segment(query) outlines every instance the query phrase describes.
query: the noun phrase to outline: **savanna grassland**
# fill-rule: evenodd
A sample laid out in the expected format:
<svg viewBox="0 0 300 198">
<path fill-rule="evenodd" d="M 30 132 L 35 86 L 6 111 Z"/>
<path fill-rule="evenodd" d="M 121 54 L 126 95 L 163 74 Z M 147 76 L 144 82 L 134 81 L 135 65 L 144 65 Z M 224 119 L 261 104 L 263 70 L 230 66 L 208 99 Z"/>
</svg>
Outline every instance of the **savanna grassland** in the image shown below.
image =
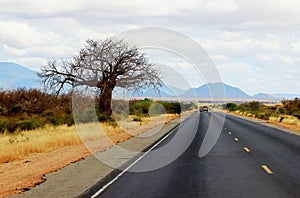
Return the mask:
<svg viewBox="0 0 300 198">
<path fill-rule="evenodd" d="M 284 127 L 299 131 L 300 132 L 300 98 L 296 98 L 292 100 L 282 100 L 280 104 L 275 105 L 265 104 L 255 101 L 239 104 L 232 103 L 228 103 L 223 107 L 229 112 L 234 113 L 240 115 L 261 119 Z"/>
<path fill-rule="evenodd" d="M 10 162 L 16 159 L 20 159 L 31 153 L 36 153 L 47 152 L 60 147 L 81 144 L 81 140 L 74 124 L 74 120 L 72 112 L 72 94 L 64 94 L 57 96 L 34 89 L 27 90 L 22 88 L 15 90 L 6 90 L 0 91 L 0 141 L 1 145 L 0 152 L 0 163 Z M 133 122 L 141 125 L 145 125 L 150 122 L 149 110 L 152 106 L 152 113 L 155 117 L 166 113 L 168 119 L 180 114 L 182 109 L 188 110 L 196 107 L 192 104 L 181 104 L 177 102 L 167 102 L 159 101 L 154 104 L 152 100 L 146 99 L 142 100 L 133 100 L 129 101 L 129 110 L 128 131 Z M 96 112 L 99 124 L 109 135 L 116 136 L 117 133 L 124 137 L 124 132 L 112 117 L 102 114 L 96 109 L 91 109 Z M 81 115 L 81 124 L 88 124 L 89 121 L 90 111 L 84 111 L 84 115 Z M 95 133 L 89 133 L 92 140 Z M 161 106 L 164 108 L 156 108 Z M 121 141 L 117 139 L 113 141 Z"/>
<path fill-rule="evenodd" d="M 47 173 L 54 171 L 83 158 L 92 153 L 84 146 L 87 142 L 95 147 L 92 152 L 102 151 L 110 147 L 119 142 L 121 142 L 161 124 L 166 123 L 180 116 L 182 110 L 186 111 L 198 107 L 191 103 L 181 104 L 177 102 L 173 102 L 153 101 L 149 99 L 139 100 L 131 100 L 127 102 L 129 115 L 126 119 L 121 120 L 116 120 L 112 117 L 99 113 L 97 109 L 93 109 L 96 113 L 97 118 L 96 122 L 91 123 L 89 119 L 90 108 L 81 115 L 79 122 L 75 125 L 72 108 L 72 94 L 64 94 L 57 96 L 34 89 L 18 89 L 16 90 L 4 90 L 0 91 L 0 186 L 0 196 L 5 196 L 24 191 L 24 188 L 32 187 L 43 181 L 42 177 Z M 124 108 L 121 104 L 125 101 L 117 101 L 119 110 Z M 82 131 L 78 132 L 78 127 L 85 129 Z M 106 140 L 110 139 L 109 144 Z"/>
</svg>

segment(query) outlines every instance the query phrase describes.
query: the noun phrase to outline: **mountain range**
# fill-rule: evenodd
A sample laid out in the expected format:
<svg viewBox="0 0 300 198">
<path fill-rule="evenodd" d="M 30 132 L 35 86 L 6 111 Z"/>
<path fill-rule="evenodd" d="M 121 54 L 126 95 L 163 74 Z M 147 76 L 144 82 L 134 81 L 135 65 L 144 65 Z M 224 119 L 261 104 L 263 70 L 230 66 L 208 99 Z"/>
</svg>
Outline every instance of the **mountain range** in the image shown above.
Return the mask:
<svg viewBox="0 0 300 198">
<path fill-rule="evenodd" d="M 154 89 L 143 89 L 136 92 L 130 92 L 130 95 L 134 97 L 162 97 L 167 98 L 171 97 L 192 98 L 220 98 L 243 99 L 275 100 L 288 99 L 293 99 L 296 97 L 300 97 L 300 94 L 271 94 L 261 93 L 251 96 L 246 93 L 239 88 L 231 86 L 224 83 L 218 82 L 216 83 L 208 83 L 196 88 L 191 88 L 188 90 L 184 90 L 168 85 L 164 85 L 160 87 L 158 91 Z M 8 62 L 0 62 L 0 89 L 15 89 L 19 87 L 30 88 L 42 88 L 42 85 L 37 77 L 36 72 L 16 63 Z"/>
<path fill-rule="evenodd" d="M 0 62 L 0 88 L 5 89 L 15 89 L 20 87 L 25 88 L 40 88 L 41 84 L 38 78 L 37 77 L 36 72 L 18 64 L 10 62 Z"/>
<path fill-rule="evenodd" d="M 271 94 L 261 93 L 253 95 L 254 96 L 249 95 L 240 89 L 221 82 L 211 83 L 205 84 L 197 88 L 191 88 L 187 91 L 176 88 L 172 86 L 163 85 L 158 91 L 153 89 L 143 90 L 139 92 L 130 95 L 133 96 L 146 97 L 169 97 L 192 98 L 204 98 L 208 99 L 211 98 L 220 99 L 224 98 L 231 99 L 242 99 L 265 100 L 276 100 L 289 99 L 293 99 L 297 97 L 300 98 L 300 94 Z"/>
</svg>

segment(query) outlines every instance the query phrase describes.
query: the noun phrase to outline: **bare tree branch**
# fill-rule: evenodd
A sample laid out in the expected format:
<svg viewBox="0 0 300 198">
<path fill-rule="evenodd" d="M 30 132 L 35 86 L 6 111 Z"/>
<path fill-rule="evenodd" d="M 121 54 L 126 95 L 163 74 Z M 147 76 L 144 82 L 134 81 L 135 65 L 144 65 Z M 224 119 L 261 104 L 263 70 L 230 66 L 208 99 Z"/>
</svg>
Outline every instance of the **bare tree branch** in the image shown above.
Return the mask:
<svg viewBox="0 0 300 198">
<path fill-rule="evenodd" d="M 100 100 L 99 109 L 103 108 L 105 113 L 110 114 L 111 110 L 110 104 L 112 95 L 112 90 L 116 87 L 121 87 L 126 89 L 135 90 L 145 87 L 152 87 L 156 88 L 162 84 L 159 76 L 160 74 L 153 64 L 149 63 L 144 54 L 138 50 L 138 48 L 131 46 L 123 40 L 116 40 L 109 38 L 108 39 L 96 41 L 94 40 L 87 40 L 87 46 L 80 50 L 79 55 L 74 56 L 72 60 L 63 60 L 59 61 L 55 60 L 49 61 L 47 65 L 43 66 L 41 71 L 38 75 L 43 81 L 47 88 L 53 90 L 58 94 L 68 85 L 72 87 L 80 86 L 84 85 L 90 87 L 97 87 L 100 92 Z"/>
</svg>

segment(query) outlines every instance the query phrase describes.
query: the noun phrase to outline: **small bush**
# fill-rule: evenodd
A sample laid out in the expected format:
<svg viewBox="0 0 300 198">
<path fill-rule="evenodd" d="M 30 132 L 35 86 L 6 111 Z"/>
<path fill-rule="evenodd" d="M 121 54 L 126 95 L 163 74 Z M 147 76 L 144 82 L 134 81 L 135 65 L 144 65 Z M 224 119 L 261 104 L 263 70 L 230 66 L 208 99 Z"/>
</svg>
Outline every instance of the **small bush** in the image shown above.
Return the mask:
<svg viewBox="0 0 300 198">
<path fill-rule="evenodd" d="M 156 115 L 165 114 L 166 113 L 166 109 L 165 108 L 162 104 L 158 103 L 153 103 L 155 104 L 152 104 L 149 110 L 150 111 L 149 113 L 152 117 L 152 115 Z"/>
<path fill-rule="evenodd" d="M 8 112 L 10 116 L 11 115 L 15 115 L 18 114 L 22 112 L 23 108 L 21 105 L 17 104 L 14 105 L 10 108 Z"/>
<path fill-rule="evenodd" d="M 43 115 L 46 121 L 46 123 L 47 123 L 51 124 L 55 126 L 65 124 L 65 119 L 63 114 L 59 114 L 55 112 L 49 111 L 45 113 L 43 114 L 45 115 Z"/>
<path fill-rule="evenodd" d="M 152 103 L 152 101 L 146 98 L 144 100 L 140 100 L 130 101 L 129 111 L 131 115 L 135 115 L 142 116 L 147 115 L 149 113 L 149 109 Z"/>
<path fill-rule="evenodd" d="M 265 120 L 268 120 L 270 118 L 271 114 L 272 113 L 265 112 L 261 112 L 257 114 L 257 118 Z"/>
<path fill-rule="evenodd" d="M 7 125 L 7 119 L 0 119 L 0 133 L 4 133 L 6 131 Z"/>
<path fill-rule="evenodd" d="M 299 119 L 300 119 L 300 111 L 295 111 L 297 112 L 294 112 L 291 114 Z"/>
<path fill-rule="evenodd" d="M 293 99 L 295 100 L 283 100 L 282 103 L 284 107 L 287 114 L 291 115 L 295 114 L 296 118 L 298 114 L 297 112 L 300 112 L 300 99 L 298 98 Z"/>
<path fill-rule="evenodd" d="M 178 102 L 160 102 L 160 104 L 162 104 L 165 108 L 167 113 L 172 114 L 180 114 L 181 112 L 181 104 Z"/>
<path fill-rule="evenodd" d="M 114 120 L 111 116 L 97 112 L 97 118 L 99 122 L 107 122 L 108 121 L 113 122 Z"/>
<path fill-rule="evenodd" d="M 12 133 L 16 131 L 18 127 L 18 125 L 17 121 L 10 119 L 7 121 L 6 128 L 6 130 L 11 133 Z"/>
<path fill-rule="evenodd" d="M 68 124 L 66 125 L 70 127 L 71 126 L 75 124 L 74 120 L 72 116 L 68 116 L 65 121 L 66 124 Z"/>
<path fill-rule="evenodd" d="M 238 110 L 237 109 L 237 105 L 233 103 L 227 103 L 226 105 L 226 109 L 231 112 L 234 111 Z"/>
<path fill-rule="evenodd" d="M 37 128 L 41 128 L 42 127 L 42 123 L 38 120 L 34 118 L 30 118 L 32 119 L 29 119 L 18 121 L 18 128 L 21 130 L 32 130 Z"/>
<path fill-rule="evenodd" d="M 240 114 L 253 115 L 257 118 L 267 120 L 275 121 L 293 124 L 297 124 L 300 119 L 300 99 L 298 98 L 293 99 L 295 100 L 283 100 L 282 103 L 283 107 L 279 106 L 280 105 L 272 106 L 266 106 L 259 102 L 254 101 L 237 105 L 238 104 L 231 103 L 227 103 L 226 106 L 229 111 L 235 110 L 235 112 L 240 112 Z M 294 116 L 294 119 L 292 119 L 288 116 Z"/>
<path fill-rule="evenodd" d="M 183 103 L 182 106 L 182 110 L 186 111 L 189 110 L 197 109 L 197 105 L 196 105 L 193 103 Z"/>
</svg>

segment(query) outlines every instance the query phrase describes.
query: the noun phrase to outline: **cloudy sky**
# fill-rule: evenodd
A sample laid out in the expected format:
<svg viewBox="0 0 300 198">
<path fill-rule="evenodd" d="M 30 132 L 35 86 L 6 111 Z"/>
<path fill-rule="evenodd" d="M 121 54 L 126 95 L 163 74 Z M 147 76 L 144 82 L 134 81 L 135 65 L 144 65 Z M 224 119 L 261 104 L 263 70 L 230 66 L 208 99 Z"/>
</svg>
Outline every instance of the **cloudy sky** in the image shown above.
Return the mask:
<svg viewBox="0 0 300 198">
<path fill-rule="evenodd" d="M 181 1 L 177 0 L 165 1 L 154 0 L 148 1 L 140 0 L 122 1 L 100 0 L 25 0 L 21 1 L 15 0 L 0 0 L 0 61 L 9 61 L 21 64 L 29 68 L 37 70 L 50 59 L 70 57 L 78 52 L 88 38 L 98 39 L 113 35 L 131 29 L 143 27 L 157 27 L 166 28 L 180 32 L 197 41 L 210 56 L 217 68 L 224 82 L 241 88 L 249 94 L 253 94 L 261 92 L 272 93 L 300 93 L 300 11 L 300 0 L 189 0 Z"/>
</svg>

